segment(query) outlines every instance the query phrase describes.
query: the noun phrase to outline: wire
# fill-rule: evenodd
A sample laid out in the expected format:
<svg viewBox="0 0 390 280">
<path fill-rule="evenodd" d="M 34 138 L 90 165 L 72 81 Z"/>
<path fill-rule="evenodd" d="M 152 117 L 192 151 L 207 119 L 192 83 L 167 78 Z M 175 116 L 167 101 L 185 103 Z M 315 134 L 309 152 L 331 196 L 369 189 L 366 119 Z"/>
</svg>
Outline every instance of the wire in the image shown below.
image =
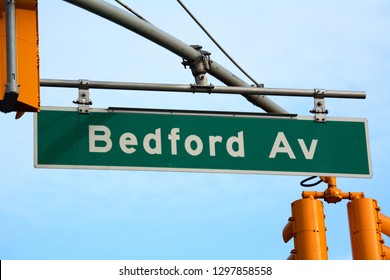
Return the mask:
<svg viewBox="0 0 390 280">
<path fill-rule="evenodd" d="M 306 184 L 306 182 L 311 180 L 317 177 L 318 176 L 313 176 L 309 177 L 301 181 L 300 184 L 303 187 L 313 187 L 321 183 L 322 182 L 324 181 L 321 178 L 319 181 L 312 183 Z"/>
<path fill-rule="evenodd" d="M 148 22 L 147 20 L 133 10 L 128 6 L 119 0 L 115 0 L 115 1 L 130 12 L 132 13 L 139 18 L 147 22 Z"/>
<path fill-rule="evenodd" d="M 253 82 L 254 82 L 257 87 L 262 87 L 264 86 L 260 86 L 245 70 L 241 68 L 238 64 L 222 47 L 212 36 L 205 28 L 195 17 L 183 3 L 179 0 L 177 0 L 178 2 L 189 15 L 198 25 L 206 34 L 213 42 L 225 55 L 237 68 Z"/>
</svg>

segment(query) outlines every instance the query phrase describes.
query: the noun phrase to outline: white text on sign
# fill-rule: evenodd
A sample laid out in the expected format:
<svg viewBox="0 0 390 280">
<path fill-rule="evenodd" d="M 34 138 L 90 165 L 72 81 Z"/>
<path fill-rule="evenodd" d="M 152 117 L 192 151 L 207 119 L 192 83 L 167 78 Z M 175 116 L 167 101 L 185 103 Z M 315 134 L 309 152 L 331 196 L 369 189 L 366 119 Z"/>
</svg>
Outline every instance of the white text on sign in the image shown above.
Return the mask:
<svg viewBox="0 0 390 280">
<path fill-rule="evenodd" d="M 226 141 L 221 135 L 208 136 L 209 156 L 213 157 L 217 155 L 216 150 L 216 145 L 224 145 L 227 153 L 232 157 L 245 157 L 244 132 L 240 131 L 235 135 L 228 137 Z M 95 125 L 89 125 L 89 152 L 96 153 L 104 153 L 108 152 L 112 149 L 113 143 L 110 130 L 107 126 Z M 142 144 L 144 151 L 151 155 L 155 154 L 159 155 L 163 153 L 162 148 L 162 141 L 161 128 L 157 128 L 153 133 L 148 133 L 143 137 Z M 278 154 L 287 154 L 290 159 L 296 159 L 295 154 L 288 140 L 283 132 L 278 132 L 268 158 L 276 158 Z M 127 154 L 132 154 L 136 152 L 139 147 L 139 137 L 130 132 L 125 132 L 118 139 L 119 145 L 122 151 Z M 186 137 L 181 145 L 184 145 L 185 151 L 192 156 L 199 156 L 204 150 L 204 141 L 198 136 L 193 134 Z M 306 160 L 310 160 L 314 158 L 315 153 L 319 139 L 312 139 L 308 147 L 303 139 L 297 139 L 302 152 Z M 178 146 L 181 139 L 180 132 L 180 128 L 172 128 L 167 138 L 170 142 L 170 149 L 171 155 L 178 155 Z"/>
</svg>

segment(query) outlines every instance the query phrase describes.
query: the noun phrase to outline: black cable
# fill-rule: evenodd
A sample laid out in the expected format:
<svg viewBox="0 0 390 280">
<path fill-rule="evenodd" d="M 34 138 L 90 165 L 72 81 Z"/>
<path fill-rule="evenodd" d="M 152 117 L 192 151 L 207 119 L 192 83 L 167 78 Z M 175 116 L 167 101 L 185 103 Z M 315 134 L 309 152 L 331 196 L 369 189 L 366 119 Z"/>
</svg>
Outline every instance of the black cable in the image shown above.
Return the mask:
<svg viewBox="0 0 390 280">
<path fill-rule="evenodd" d="M 310 177 L 309 177 L 301 181 L 300 184 L 303 187 L 313 187 L 321 183 L 322 182 L 324 181 L 321 178 L 319 181 L 312 183 L 310 183 L 306 184 L 306 182 L 311 180 L 317 177 L 318 176 L 312 176 Z"/>
<path fill-rule="evenodd" d="M 119 0 L 115 0 L 115 1 L 130 12 L 132 13 L 139 18 L 147 22 L 148 22 L 147 20 L 133 10 L 128 6 Z"/>
</svg>

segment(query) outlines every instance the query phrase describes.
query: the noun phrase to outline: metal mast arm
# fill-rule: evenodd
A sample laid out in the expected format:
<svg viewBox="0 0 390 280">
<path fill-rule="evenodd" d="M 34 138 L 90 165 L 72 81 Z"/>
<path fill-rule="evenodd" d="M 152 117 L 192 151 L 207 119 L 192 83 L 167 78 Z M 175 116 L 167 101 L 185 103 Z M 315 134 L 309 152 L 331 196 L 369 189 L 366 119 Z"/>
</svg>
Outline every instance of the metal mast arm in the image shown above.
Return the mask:
<svg viewBox="0 0 390 280">
<path fill-rule="evenodd" d="M 136 33 L 141 36 L 163 47 L 188 61 L 195 61 L 200 55 L 199 51 L 181 41 L 151 24 L 130 14 L 123 10 L 102 0 L 95 0 L 91 1 L 81 0 L 64 0 L 64 1 L 75 5 L 88 11 L 100 16 Z M 207 71 L 210 74 L 222 82 L 230 86 L 251 87 L 247 83 L 243 81 L 215 61 L 213 61 Z M 244 96 L 249 101 L 255 105 L 270 113 L 286 113 L 288 112 L 265 96 L 259 95 Z"/>
</svg>

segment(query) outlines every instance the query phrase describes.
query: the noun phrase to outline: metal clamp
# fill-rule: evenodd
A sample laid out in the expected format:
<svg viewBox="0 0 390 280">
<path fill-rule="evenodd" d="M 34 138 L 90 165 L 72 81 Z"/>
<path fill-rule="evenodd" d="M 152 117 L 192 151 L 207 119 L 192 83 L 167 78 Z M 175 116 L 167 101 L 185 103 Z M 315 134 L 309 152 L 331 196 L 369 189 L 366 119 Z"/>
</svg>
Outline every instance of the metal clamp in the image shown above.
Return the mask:
<svg viewBox="0 0 390 280">
<path fill-rule="evenodd" d="M 207 73 L 207 70 L 210 70 L 210 66 L 211 62 L 210 57 L 211 53 L 206 51 L 202 51 L 202 46 L 198 45 L 191 45 L 194 49 L 198 51 L 199 55 L 199 56 L 194 59 L 195 60 L 189 61 L 183 60 L 182 64 L 183 64 L 185 68 L 189 66 L 195 79 L 196 84 L 206 86 L 207 84 L 207 78 L 205 74 Z"/>
<path fill-rule="evenodd" d="M 78 112 L 81 113 L 85 113 L 83 114 L 89 113 L 90 109 L 90 105 L 92 105 L 92 101 L 89 97 L 89 80 L 79 80 L 79 83 L 78 98 L 72 102 L 75 104 L 78 104 Z"/>
<path fill-rule="evenodd" d="M 206 93 L 211 94 L 212 90 L 216 87 L 212 84 L 207 85 L 195 84 L 190 84 L 190 85 L 192 92 L 192 93 L 199 92 L 208 92 Z"/>
<path fill-rule="evenodd" d="M 325 94 L 325 90 L 323 89 L 314 89 L 314 109 L 309 112 L 316 114 L 315 115 L 315 121 L 318 122 L 326 122 L 326 114 L 328 114 L 328 110 L 325 107 L 325 98 L 324 100 Z"/>
</svg>

